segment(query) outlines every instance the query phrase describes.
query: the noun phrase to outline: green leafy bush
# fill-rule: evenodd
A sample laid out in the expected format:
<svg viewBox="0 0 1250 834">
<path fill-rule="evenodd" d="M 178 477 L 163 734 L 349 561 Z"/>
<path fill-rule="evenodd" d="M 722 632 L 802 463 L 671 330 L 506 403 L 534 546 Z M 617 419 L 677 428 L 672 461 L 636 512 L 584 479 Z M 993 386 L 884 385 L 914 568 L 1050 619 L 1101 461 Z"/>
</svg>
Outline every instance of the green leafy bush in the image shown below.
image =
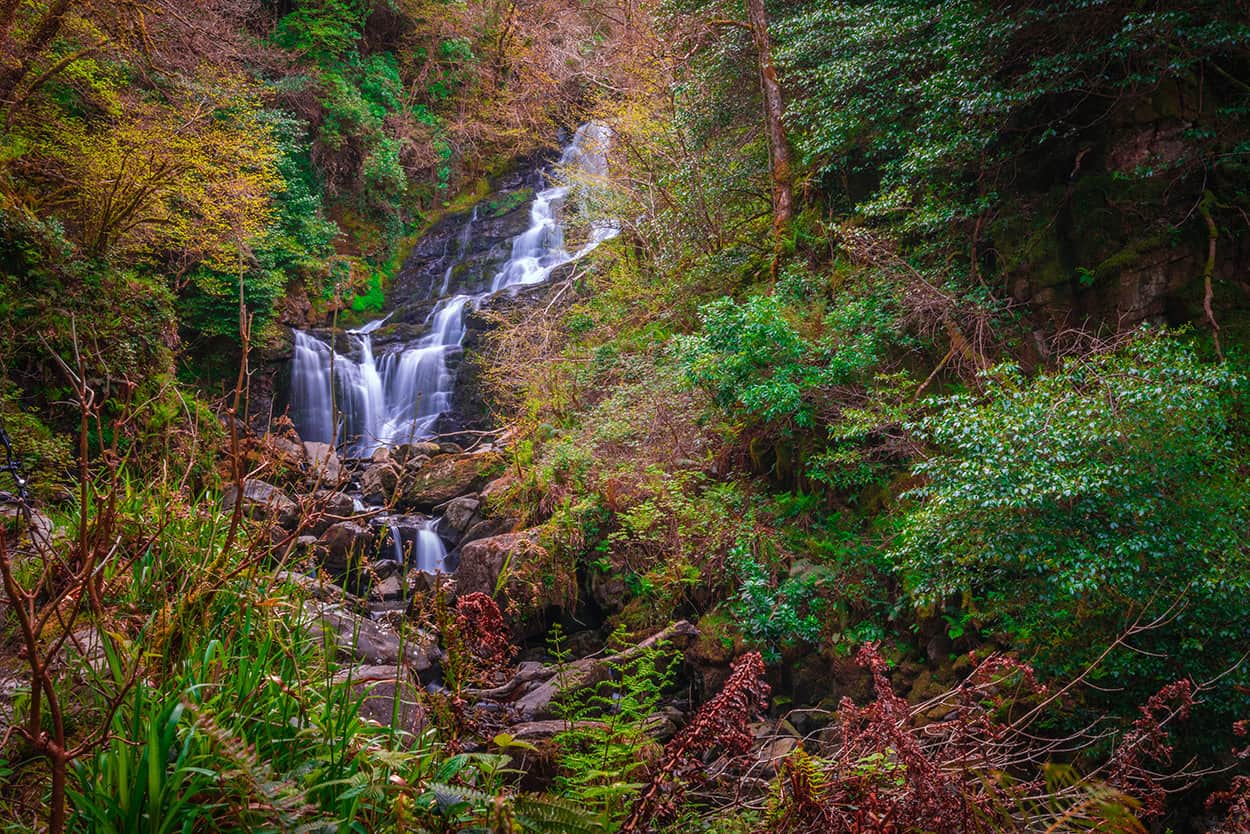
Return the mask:
<svg viewBox="0 0 1250 834">
<path fill-rule="evenodd" d="M 760 647 L 766 658 L 774 662 L 780 660 L 780 649 L 800 644 L 818 642 L 823 628 L 823 620 L 820 615 L 824 602 L 817 592 L 819 576 L 783 577 L 774 581 L 765 567 L 754 555 L 749 545 L 739 542 L 730 552 L 727 564 L 738 580 L 738 594 L 731 607 L 737 624 L 747 638 Z"/>
<path fill-rule="evenodd" d="M 1241 166 L 1219 148 L 1231 138 L 1244 137 L 1245 85 L 1235 79 L 1226 85 L 1227 65 L 1240 65 L 1250 36 L 1243 14 L 1218 1 L 1142 4 L 1075 0 L 1044 4 L 993 5 L 967 0 L 939 5 L 918 0 L 867 0 L 863 2 L 799 4 L 779 25 L 778 60 L 793 92 L 788 113 L 794 138 L 804 160 L 825 177 L 831 200 L 919 233 L 941 233 L 995 211 L 1010 211 L 1021 190 L 1058 183 L 1077 174 L 1071 161 L 1108 139 L 1102 125 L 1117 107 L 1170 118 L 1188 88 L 1196 98 L 1213 95 L 1221 105 L 1194 109 L 1187 118 L 1195 119 L 1181 152 L 1146 161 L 1132 176 L 1192 173 L 1206 166 Z"/>
<path fill-rule="evenodd" d="M 1119 350 L 1066 361 L 1057 370 L 1030 378 L 1009 364 L 987 372 L 983 396 L 961 395 L 933 401 L 934 413 L 915 427 L 934 444 L 935 454 L 915 468 L 924 483 L 914 490 L 894 557 L 918 605 L 933 606 L 963 595 L 964 604 L 1008 633 L 1018 645 L 1033 650 L 1050 672 L 1071 673 L 1081 669 L 1135 621 L 1147 622 L 1178 606 L 1158 627 L 1133 639 L 1135 647 L 1160 651 L 1159 655 L 1116 654 L 1100 672 L 1120 684 L 1147 688 L 1182 674 L 1201 679 L 1231 667 L 1250 636 L 1240 605 L 1250 587 L 1250 557 L 1245 534 L 1250 508 L 1244 477 L 1245 453 L 1233 430 L 1247 381 L 1224 364 L 1204 364 L 1186 341 L 1171 335 L 1144 332 Z"/>
</svg>

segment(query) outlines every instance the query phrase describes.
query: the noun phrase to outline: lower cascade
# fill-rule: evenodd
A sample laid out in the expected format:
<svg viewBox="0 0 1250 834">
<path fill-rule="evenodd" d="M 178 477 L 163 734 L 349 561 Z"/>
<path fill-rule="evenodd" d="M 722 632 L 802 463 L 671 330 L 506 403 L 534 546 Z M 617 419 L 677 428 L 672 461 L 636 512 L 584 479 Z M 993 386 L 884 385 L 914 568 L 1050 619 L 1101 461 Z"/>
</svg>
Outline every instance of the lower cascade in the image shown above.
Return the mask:
<svg viewBox="0 0 1250 834">
<path fill-rule="evenodd" d="M 491 280 L 489 292 L 448 294 L 455 262 L 445 268 L 441 297 L 426 320 L 427 333 L 417 341 L 377 358 L 371 336 L 387 319 L 378 319 L 347 333 L 351 353 L 339 353 L 330 343 L 304 331 L 296 331 L 290 390 L 290 415 L 302 439 L 342 446 L 350 457 L 367 457 L 377 448 L 427 439 L 433 435 L 436 421 L 450 408 L 455 381 L 446 360 L 461 347 L 465 334 L 464 313 L 491 294 L 545 282 L 556 268 L 582 256 L 619 232 L 614 222 L 601 220 L 592 222 L 587 242 L 574 253 L 565 249 L 563 209 L 574 186 L 573 180 L 606 176 L 606 153 L 611 131 L 604 125 L 590 123 L 580 126 L 561 155 L 557 168 L 561 180 L 536 192 L 529 209 L 529 227 L 511 241 L 510 256 Z M 477 217 L 477 209 L 457 240 L 456 253 L 464 254 Z"/>
</svg>

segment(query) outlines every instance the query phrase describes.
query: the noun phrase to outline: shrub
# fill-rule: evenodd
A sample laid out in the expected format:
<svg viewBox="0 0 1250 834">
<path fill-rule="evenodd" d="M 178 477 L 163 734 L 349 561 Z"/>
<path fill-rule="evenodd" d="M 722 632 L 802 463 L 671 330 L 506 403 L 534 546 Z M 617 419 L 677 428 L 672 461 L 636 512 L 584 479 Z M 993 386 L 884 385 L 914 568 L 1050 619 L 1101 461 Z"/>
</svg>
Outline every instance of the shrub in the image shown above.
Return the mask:
<svg viewBox="0 0 1250 834">
<path fill-rule="evenodd" d="M 937 447 L 932 457 L 914 469 L 926 482 L 912 492 L 900 542 L 893 555 L 918 605 L 930 606 L 964 593 L 966 605 L 1036 652 L 1049 671 L 1072 672 L 1081 668 L 1138 618 L 1151 619 L 1179 603 L 1175 616 L 1138 639 L 1137 648 L 1157 650 L 1160 654 L 1113 658 L 1102 668 L 1118 684 L 1151 686 L 1185 674 L 1202 678 L 1224 670 L 1235 661 L 1249 634 L 1240 610 L 1250 579 L 1245 533 L 1250 507 L 1241 470 L 1246 451 L 1234 441 L 1232 426 L 1245 381 L 1225 364 L 1204 364 L 1182 338 L 1144 331 L 1121 349 L 1064 362 L 1057 370 L 1029 379 L 1015 366 L 1003 365 L 985 374 L 983 396 L 961 395 L 935 401 L 936 412 L 915 427 Z"/>
</svg>

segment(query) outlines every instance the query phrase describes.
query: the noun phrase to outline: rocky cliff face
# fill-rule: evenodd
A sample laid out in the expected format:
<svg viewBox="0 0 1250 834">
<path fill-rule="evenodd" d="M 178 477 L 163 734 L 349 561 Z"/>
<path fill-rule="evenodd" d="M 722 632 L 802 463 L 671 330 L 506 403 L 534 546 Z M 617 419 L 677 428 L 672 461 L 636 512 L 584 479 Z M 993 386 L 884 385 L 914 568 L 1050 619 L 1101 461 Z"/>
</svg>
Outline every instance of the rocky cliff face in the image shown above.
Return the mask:
<svg viewBox="0 0 1250 834">
<path fill-rule="evenodd" d="M 1250 262 L 1250 240 L 1212 226 L 1205 202 L 1216 185 L 1198 167 L 1185 133 L 1195 129 L 1219 103 L 1175 84 L 1161 86 L 1150 95 L 1130 97 L 1107 112 L 1097 127 L 1075 138 L 1061 153 L 1035 160 L 1036 170 L 1018 172 L 1019 208 L 994 219 L 987 228 L 994 263 L 1004 276 L 1009 294 L 1033 314 L 1039 351 L 1046 354 L 1049 342 L 1076 327 L 1122 331 L 1144 322 L 1209 325 L 1204 307 L 1205 276 L 1212 253 L 1213 312 L 1218 320 L 1242 321 L 1250 304 L 1250 283 L 1244 266 Z"/>
</svg>

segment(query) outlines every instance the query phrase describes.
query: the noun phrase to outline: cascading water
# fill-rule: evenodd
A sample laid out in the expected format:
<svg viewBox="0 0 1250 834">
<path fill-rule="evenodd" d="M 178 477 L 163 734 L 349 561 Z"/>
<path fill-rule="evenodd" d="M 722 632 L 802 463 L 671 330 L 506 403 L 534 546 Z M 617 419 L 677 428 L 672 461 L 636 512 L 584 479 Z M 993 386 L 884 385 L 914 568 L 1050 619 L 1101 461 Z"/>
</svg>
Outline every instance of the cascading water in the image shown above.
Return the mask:
<svg viewBox="0 0 1250 834">
<path fill-rule="evenodd" d="M 455 259 L 446 251 L 447 264 L 440 299 L 427 320 L 431 328 L 423 338 L 403 350 L 375 360 L 371 335 L 386 319 L 375 321 L 348 333 L 353 355 L 338 354 L 330 345 L 304 332 L 296 331 L 291 387 L 291 416 L 302 439 L 344 445 L 351 456 L 367 456 L 377 447 L 430 438 L 436 420 L 451 407 L 454 379 L 447 366 L 448 355 L 460 348 L 465 334 L 464 311 L 489 293 L 447 295 L 456 263 L 467 251 L 477 210 L 458 238 Z M 565 250 L 562 210 L 574 183 L 563 182 L 539 191 L 530 206 L 530 228 L 512 240 L 511 256 L 492 279 L 491 293 L 544 282 L 555 268 L 581 256 L 617 233 L 616 225 L 605 221 L 592 223 L 588 241 L 574 254 Z M 580 127 L 560 157 L 560 171 L 574 173 L 574 178 L 587 179 L 606 176 L 606 152 L 611 133 L 606 126 L 590 123 Z"/>
<path fill-rule="evenodd" d="M 403 566 L 404 560 L 404 551 L 402 537 L 398 526 L 393 523 L 387 523 L 387 529 L 391 540 L 392 548 L 392 560 Z"/>
<path fill-rule="evenodd" d="M 511 257 L 492 280 L 491 292 L 544 282 L 554 269 L 589 252 L 595 246 L 619 233 L 616 225 L 605 220 L 593 225 L 589 241 L 577 253 L 569 253 L 564 247 L 564 226 L 559 216 L 572 186 L 570 182 L 549 187 L 536 194 L 530 209 L 530 227 L 512 241 Z M 605 126 L 589 123 L 579 128 L 572 142 L 564 149 L 560 161 L 560 170 L 573 171 L 585 178 L 606 177 L 606 150 L 611 131 Z"/>
<path fill-rule="evenodd" d="M 436 520 L 431 519 L 419 530 L 416 542 L 415 566 L 418 570 L 428 573 L 440 573 L 445 572 L 445 563 L 447 552 L 444 544 L 439 536 L 435 531 Z"/>
<path fill-rule="evenodd" d="M 461 259 L 467 254 L 474 224 L 477 220 L 479 207 L 475 204 L 470 218 L 456 238 L 457 249 L 454 255 L 450 251 L 451 239 L 449 239 L 447 247 L 444 252 L 444 258 L 448 263 L 445 270 L 439 296 L 445 296 L 448 292 L 455 268 L 461 263 Z"/>
</svg>

